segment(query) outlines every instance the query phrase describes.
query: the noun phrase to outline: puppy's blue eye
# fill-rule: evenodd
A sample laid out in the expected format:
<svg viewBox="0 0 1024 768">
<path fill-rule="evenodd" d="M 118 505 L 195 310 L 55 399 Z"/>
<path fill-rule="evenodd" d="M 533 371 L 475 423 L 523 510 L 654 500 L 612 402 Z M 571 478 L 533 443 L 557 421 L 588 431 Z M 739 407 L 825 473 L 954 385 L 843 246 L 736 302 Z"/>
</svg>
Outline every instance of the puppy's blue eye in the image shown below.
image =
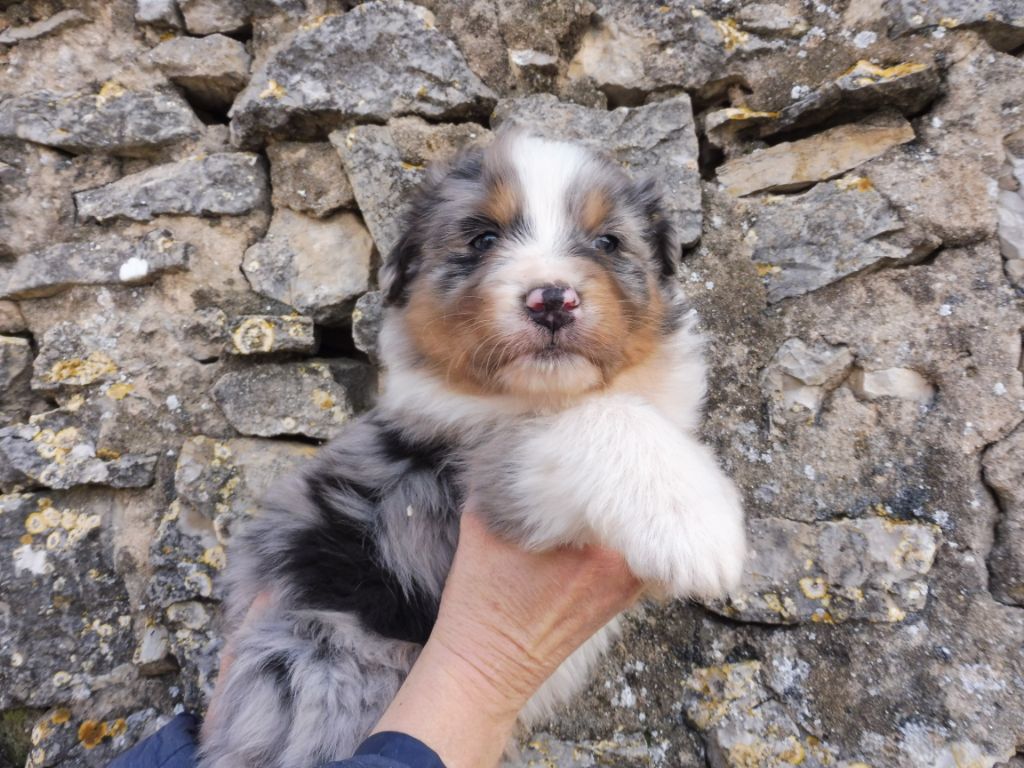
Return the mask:
<svg viewBox="0 0 1024 768">
<path fill-rule="evenodd" d="M 593 247 L 605 253 L 611 253 L 617 250 L 620 243 L 619 239 L 611 235 L 602 235 L 593 240 Z"/>
<path fill-rule="evenodd" d="M 494 246 L 498 240 L 498 235 L 493 232 L 486 232 L 477 236 L 470 242 L 470 246 L 476 251 L 480 253 L 486 252 Z"/>
</svg>

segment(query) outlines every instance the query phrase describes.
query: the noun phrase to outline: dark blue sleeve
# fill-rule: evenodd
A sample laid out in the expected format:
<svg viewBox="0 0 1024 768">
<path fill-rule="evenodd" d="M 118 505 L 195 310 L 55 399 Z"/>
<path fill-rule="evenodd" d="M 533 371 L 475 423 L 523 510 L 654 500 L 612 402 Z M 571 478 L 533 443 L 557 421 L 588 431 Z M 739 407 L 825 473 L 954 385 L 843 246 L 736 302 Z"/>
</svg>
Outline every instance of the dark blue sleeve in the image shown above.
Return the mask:
<svg viewBox="0 0 1024 768">
<path fill-rule="evenodd" d="M 196 762 L 198 719 L 189 714 L 182 714 L 177 716 L 156 733 L 119 756 L 109 764 L 108 768 L 195 768 Z"/>
<path fill-rule="evenodd" d="M 196 768 L 198 720 L 193 715 L 183 714 L 176 717 L 159 731 L 120 756 L 110 763 L 108 768 Z M 405 734 L 393 732 L 382 732 L 371 736 L 360 745 L 352 759 L 329 763 L 323 768 L 446 768 L 435 752 L 418 740 Z"/>
</svg>

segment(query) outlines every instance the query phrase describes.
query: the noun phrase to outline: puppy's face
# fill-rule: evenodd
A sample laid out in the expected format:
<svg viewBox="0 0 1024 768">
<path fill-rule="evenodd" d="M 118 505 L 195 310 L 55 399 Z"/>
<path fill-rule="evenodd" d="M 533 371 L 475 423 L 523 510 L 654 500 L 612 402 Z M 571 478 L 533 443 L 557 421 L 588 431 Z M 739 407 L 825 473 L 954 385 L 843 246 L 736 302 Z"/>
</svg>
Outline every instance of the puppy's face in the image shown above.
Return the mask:
<svg viewBox="0 0 1024 768">
<path fill-rule="evenodd" d="M 498 140 L 488 148 L 463 154 L 448 170 L 434 174 L 413 205 L 406 232 L 381 272 L 388 303 L 399 313 L 419 363 L 429 366 L 450 385 L 478 393 L 559 395 L 579 393 L 604 386 L 621 371 L 648 358 L 666 332 L 673 312 L 666 298 L 677 254 L 670 229 L 651 184 L 635 184 L 616 166 L 578 146 L 514 134 Z"/>
</svg>

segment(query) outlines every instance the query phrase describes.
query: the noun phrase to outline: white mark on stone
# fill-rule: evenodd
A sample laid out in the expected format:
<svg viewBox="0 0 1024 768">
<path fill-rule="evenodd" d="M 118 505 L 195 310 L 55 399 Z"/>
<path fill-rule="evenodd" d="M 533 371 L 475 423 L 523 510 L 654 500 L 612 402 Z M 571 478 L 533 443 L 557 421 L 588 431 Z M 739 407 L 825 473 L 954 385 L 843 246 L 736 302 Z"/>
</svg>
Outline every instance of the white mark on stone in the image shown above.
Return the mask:
<svg viewBox="0 0 1024 768">
<path fill-rule="evenodd" d="M 1003 396 L 1007 393 L 1007 389 L 1005 385 L 1001 382 L 997 382 L 993 387 L 993 393 L 997 396 Z"/>
<path fill-rule="evenodd" d="M 943 317 L 950 316 L 953 312 L 951 305 L 947 304 L 942 304 L 938 309 L 938 314 Z"/>
<path fill-rule="evenodd" d="M 795 85 L 791 90 L 791 99 L 796 100 L 800 99 L 810 94 L 811 88 L 806 85 Z"/>
<path fill-rule="evenodd" d="M 809 464 L 804 466 L 803 470 L 804 474 L 807 478 L 812 481 L 816 479 L 816 473 L 813 467 Z"/>
<path fill-rule="evenodd" d="M 177 410 L 180 406 L 180 401 L 176 396 L 172 394 L 167 397 L 165 402 L 167 406 L 170 410 Z"/>
<path fill-rule="evenodd" d="M 861 31 L 853 39 L 854 45 L 859 49 L 864 49 L 874 44 L 877 40 L 877 34 L 872 31 Z"/>
<path fill-rule="evenodd" d="M 122 281 L 129 281 L 141 279 L 149 273 L 149 263 L 144 259 L 133 256 L 124 262 L 119 269 L 119 279 Z"/>
<path fill-rule="evenodd" d="M 41 549 L 37 550 L 26 544 L 14 549 L 12 553 L 15 573 L 16 577 L 23 571 L 28 571 L 35 575 L 44 575 L 47 571 L 47 554 L 45 549 Z"/>
</svg>

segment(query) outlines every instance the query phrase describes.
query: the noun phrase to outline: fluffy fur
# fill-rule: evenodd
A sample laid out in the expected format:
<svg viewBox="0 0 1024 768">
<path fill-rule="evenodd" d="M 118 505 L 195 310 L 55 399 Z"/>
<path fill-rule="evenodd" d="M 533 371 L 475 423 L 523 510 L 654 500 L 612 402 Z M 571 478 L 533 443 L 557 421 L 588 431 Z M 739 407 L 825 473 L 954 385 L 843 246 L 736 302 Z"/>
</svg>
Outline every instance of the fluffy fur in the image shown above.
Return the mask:
<svg viewBox="0 0 1024 768">
<path fill-rule="evenodd" d="M 430 631 L 456 543 L 461 504 L 472 493 L 492 529 L 530 549 L 596 542 L 617 548 L 654 593 L 682 597 L 720 597 L 739 580 L 745 550 L 739 494 L 694 435 L 706 383 L 701 343 L 674 276 L 678 249 L 653 184 L 632 182 L 617 166 L 578 146 L 520 135 L 507 135 L 485 150 L 469 151 L 433 174 L 411 206 L 406 232 L 381 271 L 387 307 L 381 340 L 387 378 L 379 406 L 347 428 L 301 476 L 282 488 L 231 545 L 228 570 L 230 620 L 237 624 L 256 593 L 271 593 L 271 609 L 237 633 L 237 660 L 227 673 L 218 718 L 203 733 L 203 768 L 303 768 L 350 755 L 392 699 Z M 619 629 L 617 619 L 571 656 L 531 701 L 521 717 L 525 725 L 549 716 L 579 690 Z M 540 311 L 526 305 L 540 287 L 556 298 Z"/>
</svg>

